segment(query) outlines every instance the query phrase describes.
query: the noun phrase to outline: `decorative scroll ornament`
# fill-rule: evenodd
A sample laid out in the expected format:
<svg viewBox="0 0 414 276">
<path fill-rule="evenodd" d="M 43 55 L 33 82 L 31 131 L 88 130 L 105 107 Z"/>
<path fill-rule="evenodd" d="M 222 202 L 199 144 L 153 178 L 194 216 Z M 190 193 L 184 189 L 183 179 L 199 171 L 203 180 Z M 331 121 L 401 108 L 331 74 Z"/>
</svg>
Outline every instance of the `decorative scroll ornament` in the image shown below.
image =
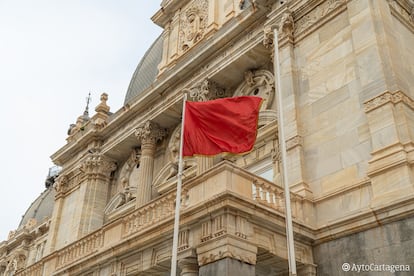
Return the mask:
<svg viewBox="0 0 414 276">
<path fill-rule="evenodd" d="M 293 38 L 294 28 L 294 21 L 292 13 L 289 9 L 288 11 L 283 14 L 279 25 L 279 32 L 285 36 L 290 37 L 288 38 Z"/>
<path fill-rule="evenodd" d="M 159 141 L 160 141 L 165 137 L 167 133 L 165 129 L 161 128 L 157 123 L 150 121 L 146 121 L 143 125 L 136 129 L 135 134 L 139 141 L 140 140 L 142 144 L 155 144 Z"/>
<path fill-rule="evenodd" d="M 274 34 L 273 30 L 271 26 L 266 26 L 264 29 L 263 45 L 268 49 L 273 49 L 274 43 Z"/>
<path fill-rule="evenodd" d="M 228 96 L 225 89 L 220 87 L 218 84 L 210 80 L 206 79 L 205 80 L 196 85 L 189 89 L 184 89 L 184 92 L 188 92 L 190 100 L 198 102 L 200 102 L 221 98 Z"/>
<path fill-rule="evenodd" d="M 270 108 L 273 101 L 274 93 L 274 78 L 273 74 L 269 71 L 265 70 L 257 70 L 253 71 L 249 70 L 244 73 L 245 79 L 243 83 L 239 85 L 234 94 L 234 96 L 257 96 L 263 98 L 263 102 L 260 110 L 265 110 Z"/>
<path fill-rule="evenodd" d="M 208 0 L 195 0 L 192 4 L 188 9 L 184 10 L 181 16 L 180 21 L 179 43 L 181 51 L 186 51 L 199 41 L 201 40 L 204 35 L 207 26 L 208 14 Z"/>
<path fill-rule="evenodd" d="M 55 181 L 53 185 L 53 186 L 57 193 L 62 192 L 63 192 L 67 189 L 69 181 L 68 176 L 65 174 L 61 175 L 59 175 Z"/>
</svg>

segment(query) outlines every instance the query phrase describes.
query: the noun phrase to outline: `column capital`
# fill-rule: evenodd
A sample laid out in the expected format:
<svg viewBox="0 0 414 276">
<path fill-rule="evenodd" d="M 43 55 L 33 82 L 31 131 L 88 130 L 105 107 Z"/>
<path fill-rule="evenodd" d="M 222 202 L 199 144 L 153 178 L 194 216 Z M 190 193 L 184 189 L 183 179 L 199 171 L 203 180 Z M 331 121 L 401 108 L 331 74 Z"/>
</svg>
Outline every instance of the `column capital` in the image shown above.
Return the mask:
<svg viewBox="0 0 414 276">
<path fill-rule="evenodd" d="M 85 174 L 89 174 L 102 175 L 106 177 L 109 177 L 111 173 L 117 169 L 117 167 L 116 163 L 100 154 L 91 154 L 82 162 L 79 169 Z"/>
<path fill-rule="evenodd" d="M 162 128 L 156 123 L 152 121 L 147 121 L 135 130 L 135 136 L 136 136 L 138 140 L 140 140 L 142 144 L 150 144 L 154 145 L 159 141 L 167 135 L 166 130 Z"/>
<path fill-rule="evenodd" d="M 178 263 L 179 268 L 180 266 L 181 272 L 180 276 L 198 276 L 199 272 L 199 268 L 197 258 L 195 257 L 188 257 L 186 258 L 180 259 L 179 258 Z"/>
</svg>

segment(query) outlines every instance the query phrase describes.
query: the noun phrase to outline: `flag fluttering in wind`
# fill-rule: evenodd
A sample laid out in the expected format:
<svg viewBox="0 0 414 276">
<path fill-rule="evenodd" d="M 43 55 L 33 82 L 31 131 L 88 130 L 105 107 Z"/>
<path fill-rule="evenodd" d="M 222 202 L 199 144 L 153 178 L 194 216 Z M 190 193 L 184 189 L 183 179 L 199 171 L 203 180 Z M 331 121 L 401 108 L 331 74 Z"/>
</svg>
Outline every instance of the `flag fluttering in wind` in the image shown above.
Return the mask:
<svg viewBox="0 0 414 276">
<path fill-rule="evenodd" d="M 225 98 L 203 102 L 186 102 L 185 107 L 183 156 L 204 155 L 214 155 L 222 152 L 239 153 L 249 152 L 253 147 L 256 139 L 258 118 L 259 111 L 262 100 L 260 97 L 250 96 L 239 96 L 241 97 Z"/>
<path fill-rule="evenodd" d="M 188 95 L 184 94 L 183 103 L 183 110 L 177 181 L 176 203 L 174 221 L 173 241 L 170 276 L 176 276 L 177 269 L 178 242 L 180 205 L 183 168 L 183 156 L 204 155 L 214 155 L 222 152 L 241 153 L 250 151 L 253 147 L 256 139 L 258 118 L 259 111 L 262 100 L 260 97 L 250 96 L 244 96 L 229 98 L 218 99 L 205 102 L 186 102 L 187 96 Z"/>
</svg>

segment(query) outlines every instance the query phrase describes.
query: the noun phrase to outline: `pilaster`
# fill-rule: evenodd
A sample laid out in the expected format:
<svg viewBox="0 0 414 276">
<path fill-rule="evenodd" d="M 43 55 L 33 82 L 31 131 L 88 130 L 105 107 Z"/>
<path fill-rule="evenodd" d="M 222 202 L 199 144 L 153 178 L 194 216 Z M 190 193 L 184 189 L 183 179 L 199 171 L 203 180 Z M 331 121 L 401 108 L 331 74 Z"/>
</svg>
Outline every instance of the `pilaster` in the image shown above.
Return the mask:
<svg viewBox="0 0 414 276">
<path fill-rule="evenodd" d="M 304 169 L 303 136 L 301 132 L 301 125 L 298 101 L 297 73 L 294 49 L 294 21 L 291 11 L 285 10 L 279 22 L 278 31 L 279 38 L 275 38 L 273 32 L 273 27 L 269 26 L 265 27 L 264 34 L 264 38 L 263 42 L 266 47 L 271 50 L 271 55 L 274 61 L 274 46 L 273 39 L 279 39 L 279 45 L 280 72 L 274 72 L 274 74 L 280 74 L 280 86 L 282 91 L 276 91 L 276 93 L 281 93 L 284 109 L 284 120 L 283 125 L 285 132 L 285 139 L 287 154 L 288 173 L 289 183 L 292 191 L 301 195 L 308 199 L 312 199 L 313 195 L 306 180 Z"/>
<path fill-rule="evenodd" d="M 154 165 L 154 156 L 157 142 L 161 140 L 166 134 L 165 130 L 160 128 L 159 125 L 151 121 L 148 121 L 138 128 L 136 130 L 135 134 L 138 140 L 141 141 L 141 155 L 137 188 L 136 206 L 137 208 L 143 205 L 151 200 L 152 189 L 151 185 L 152 185 Z"/>
<path fill-rule="evenodd" d="M 412 167 L 414 160 L 414 119 L 414 100 L 401 91 L 397 91 L 391 92 L 387 91 L 377 97 L 373 98 L 365 103 L 365 111 L 367 115 L 372 147 L 371 157 L 367 174 L 371 178 L 373 195 L 373 205 L 379 205 L 388 203 L 402 198 L 414 192 L 414 177 Z"/>
<path fill-rule="evenodd" d="M 104 215 L 104 210 L 107 203 L 111 173 L 117 169 L 116 163 L 100 154 L 90 154 L 82 163 L 80 167 L 81 174 L 81 182 L 80 186 L 81 196 L 83 204 L 81 210 L 78 237 L 81 237 L 97 229 L 103 225 Z"/>
</svg>

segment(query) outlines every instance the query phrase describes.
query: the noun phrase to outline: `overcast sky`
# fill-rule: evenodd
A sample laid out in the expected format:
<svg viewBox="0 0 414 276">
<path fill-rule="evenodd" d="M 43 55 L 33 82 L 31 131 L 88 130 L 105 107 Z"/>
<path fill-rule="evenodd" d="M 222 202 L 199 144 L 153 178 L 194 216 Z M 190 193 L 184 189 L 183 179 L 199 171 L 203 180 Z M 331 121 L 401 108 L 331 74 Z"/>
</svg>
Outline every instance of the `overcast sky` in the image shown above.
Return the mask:
<svg viewBox="0 0 414 276">
<path fill-rule="evenodd" d="M 24 212 L 45 188 L 44 184 L 49 167 L 53 166 L 49 156 L 66 143 L 67 129 L 84 110 L 87 93 L 92 92 L 91 116 L 102 92 L 106 92 L 109 96 L 108 104 L 113 112 L 121 108 L 132 75 L 140 59 L 162 30 L 149 19 L 160 7 L 161 0 L 35 0 L 0 0 L 0 115 L 1 139 L 0 143 L 1 181 L 0 206 L 0 241 L 5 240 L 10 230 L 16 229 Z"/>
</svg>

